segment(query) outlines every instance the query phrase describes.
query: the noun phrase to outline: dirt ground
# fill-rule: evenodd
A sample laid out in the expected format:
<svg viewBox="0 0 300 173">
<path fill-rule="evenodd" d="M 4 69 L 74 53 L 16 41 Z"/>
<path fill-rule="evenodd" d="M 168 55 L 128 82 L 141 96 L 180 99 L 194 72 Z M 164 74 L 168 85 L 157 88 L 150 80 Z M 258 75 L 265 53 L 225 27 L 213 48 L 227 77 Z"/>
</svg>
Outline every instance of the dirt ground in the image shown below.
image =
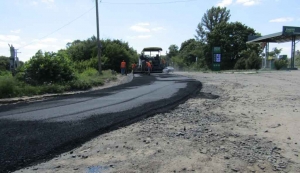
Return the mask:
<svg viewBox="0 0 300 173">
<path fill-rule="evenodd" d="M 281 71 L 279 72 L 261 72 L 256 74 L 192 73 L 177 73 L 200 80 L 203 84 L 202 91 L 177 108 L 167 113 L 160 114 L 129 126 L 100 136 L 88 142 L 80 147 L 44 163 L 17 171 L 18 172 L 86 172 L 90 173 L 99 172 L 119 172 L 123 173 L 140 172 L 229 172 L 300 172 L 300 71 Z"/>
</svg>

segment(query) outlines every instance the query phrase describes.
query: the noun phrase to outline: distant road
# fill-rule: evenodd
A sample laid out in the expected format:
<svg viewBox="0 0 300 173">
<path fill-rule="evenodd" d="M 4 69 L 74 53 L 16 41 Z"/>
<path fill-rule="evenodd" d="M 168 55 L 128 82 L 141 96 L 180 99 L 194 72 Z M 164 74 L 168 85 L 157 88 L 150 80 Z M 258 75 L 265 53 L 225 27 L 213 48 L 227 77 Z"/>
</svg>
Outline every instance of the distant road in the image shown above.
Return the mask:
<svg viewBox="0 0 300 173">
<path fill-rule="evenodd" d="M 157 113 L 166 111 L 189 98 L 193 94 L 201 89 L 201 83 L 192 79 L 186 77 L 168 74 L 153 74 L 150 76 L 135 74 L 133 81 L 129 83 L 101 90 L 69 96 L 62 96 L 44 101 L 29 103 L 22 103 L 11 105 L 0 106 L 0 133 L 1 137 L 0 144 L 0 172 L 7 172 L 15 170 L 43 160 L 52 158 L 60 153 L 68 151 L 94 137 L 124 125 L 127 125 L 134 122 Z"/>
</svg>

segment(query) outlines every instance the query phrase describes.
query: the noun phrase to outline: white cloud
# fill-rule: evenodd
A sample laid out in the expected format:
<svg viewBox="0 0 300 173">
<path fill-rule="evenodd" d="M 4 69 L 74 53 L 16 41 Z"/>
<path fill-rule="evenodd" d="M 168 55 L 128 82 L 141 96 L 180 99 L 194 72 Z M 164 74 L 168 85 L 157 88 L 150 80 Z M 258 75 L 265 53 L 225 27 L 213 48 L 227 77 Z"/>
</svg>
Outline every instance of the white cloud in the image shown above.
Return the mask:
<svg viewBox="0 0 300 173">
<path fill-rule="evenodd" d="M 70 39 L 64 39 L 63 41 L 66 43 L 72 43 L 74 41 Z"/>
<path fill-rule="evenodd" d="M 15 35 L 0 35 L 0 40 L 5 41 L 16 41 L 20 39 L 20 37 Z"/>
<path fill-rule="evenodd" d="M 151 24 L 144 22 L 146 23 L 139 23 L 135 25 L 144 26 L 149 26 Z"/>
<path fill-rule="evenodd" d="M 5 48 L 9 49 L 9 45 L 7 44 L 10 44 L 11 47 L 11 45 L 15 48 L 21 47 L 20 46 L 20 44 L 16 43 L 8 43 L 6 42 L 0 41 L 0 46 L 1 48 Z"/>
<path fill-rule="evenodd" d="M 138 32 L 150 32 L 150 29 L 144 27 L 139 25 L 134 25 L 129 28 L 132 30 Z"/>
<path fill-rule="evenodd" d="M 294 19 L 290 17 L 281 17 L 283 18 L 278 18 L 270 20 L 269 22 L 289 22 L 294 21 Z"/>
<path fill-rule="evenodd" d="M 152 35 L 139 35 L 137 36 L 129 36 L 126 38 L 131 39 L 147 39 L 152 37 Z"/>
<path fill-rule="evenodd" d="M 233 0 L 223 0 L 219 2 L 218 1 L 217 6 L 224 7 L 228 6 L 232 4 Z"/>
<path fill-rule="evenodd" d="M 49 47 L 48 45 L 40 43 L 36 43 L 38 44 L 32 44 L 24 47 L 25 49 L 29 49 L 36 50 L 43 49 Z"/>
<path fill-rule="evenodd" d="M 12 30 L 9 32 L 17 34 L 21 32 L 21 29 L 16 29 L 18 30 Z"/>
<path fill-rule="evenodd" d="M 250 6 L 255 5 L 260 3 L 260 0 L 237 0 L 236 3 L 241 4 L 245 6 Z"/>
<path fill-rule="evenodd" d="M 47 38 L 42 40 L 39 42 L 48 43 L 53 43 L 57 41 L 57 39 L 55 38 Z"/>
<path fill-rule="evenodd" d="M 41 0 L 41 2 L 46 3 L 54 3 L 54 0 Z"/>
<path fill-rule="evenodd" d="M 38 4 L 38 2 L 36 1 L 31 1 L 30 4 L 34 6 L 37 6 Z"/>
<path fill-rule="evenodd" d="M 137 37 L 137 38 L 142 39 L 147 39 L 153 36 L 149 35 L 140 35 L 138 36 Z"/>
<path fill-rule="evenodd" d="M 3 48 L 8 48 L 8 43 L 0 41 L 0 47 Z"/>
<path fill-rule="evenodd" d="M 166 29 L 162 27 L 155 27 L 157 28 L 152 28 L 152 31 L 161 31 Z"/>
</svg>

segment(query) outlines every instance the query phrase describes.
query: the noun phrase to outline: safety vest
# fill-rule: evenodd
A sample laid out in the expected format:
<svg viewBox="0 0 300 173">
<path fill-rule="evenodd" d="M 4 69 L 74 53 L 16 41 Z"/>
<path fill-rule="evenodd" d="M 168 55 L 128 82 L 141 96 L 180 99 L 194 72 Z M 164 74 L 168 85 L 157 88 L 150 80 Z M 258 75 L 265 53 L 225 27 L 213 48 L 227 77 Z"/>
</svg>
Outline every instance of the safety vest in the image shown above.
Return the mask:
<svg viewBox="0 0 300 173">
<path fill-rule="evenodd" d="M 148 62 L 146 62 L 147 67 L 150 67 L 151 69 L 151 64 Z"/>
</svg>

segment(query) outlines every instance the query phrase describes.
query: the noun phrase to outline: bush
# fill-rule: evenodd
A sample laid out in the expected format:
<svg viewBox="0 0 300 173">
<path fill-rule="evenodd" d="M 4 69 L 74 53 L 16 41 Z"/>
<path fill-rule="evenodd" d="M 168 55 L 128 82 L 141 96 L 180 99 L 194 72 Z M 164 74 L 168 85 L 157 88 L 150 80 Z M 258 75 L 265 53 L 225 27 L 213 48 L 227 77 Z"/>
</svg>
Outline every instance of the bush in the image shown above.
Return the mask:
<svg viewBox="0 0 300 173">
<path fill-rule="evenodd" d="M 13 96 L 14 94 L 15 89 L 16 85 L 16 82 L 14 78 L 10 76 L 3 76 L 5 77 L 0 77 L 0 98 L 9 97 Z"/>
<path fill-rule="evenodd" d="M 279 70 L 285 67 L 287 67 L 287 65 L 288 61 L 283 59 L 279 59 L 281 60 L 276 60 L 274 61 L 274 65 L 277 71 L 278 70 Z"/>
<path fill-rule="evenodd" d="M 92 58 L 88 60 L 83 61 L 79 61 L 75 62 L 75 66 L 76 72 L 77 70 L 80 74 L 81 73 L 86 70 L 90 68 L 97 69 L 98 69 L 98 59 L 99 58 L 95 57 L 93 58 Z M 102 62 L 105 57 L 102 56 L 102 58 L 101 56 Z"/>
<path fill-rule="evenodd" d="M 64 53 L 60 53 L 56 54 L 56 53 L 45 52 L 45 54 L 44 55 L 42 51 L 38 51 L 35 56 L 34 56 L 25 64 L 24 71 L 25 81 L 31 84 L 37 85 L 40 84 L 46 84 L 59 83 L 72 80 L 75 78 L 73 65 L 71 61 L 69 59 Z"/>
<path fill-rule="evenodd" d="M 246 61 L 248 61 L 244 58 L 240 58 L 236 63 L 234 67 L 234 69 L 237 69 L 242 70 L 246 69 Z"/>
<path fill-rule="evenodd" d="M 261 58 L 253 51 L 252 51 L 246 62 L 246 69 L 256 69 L 256 70 L 260 69 L 261 65 Z"/>
</svg>

